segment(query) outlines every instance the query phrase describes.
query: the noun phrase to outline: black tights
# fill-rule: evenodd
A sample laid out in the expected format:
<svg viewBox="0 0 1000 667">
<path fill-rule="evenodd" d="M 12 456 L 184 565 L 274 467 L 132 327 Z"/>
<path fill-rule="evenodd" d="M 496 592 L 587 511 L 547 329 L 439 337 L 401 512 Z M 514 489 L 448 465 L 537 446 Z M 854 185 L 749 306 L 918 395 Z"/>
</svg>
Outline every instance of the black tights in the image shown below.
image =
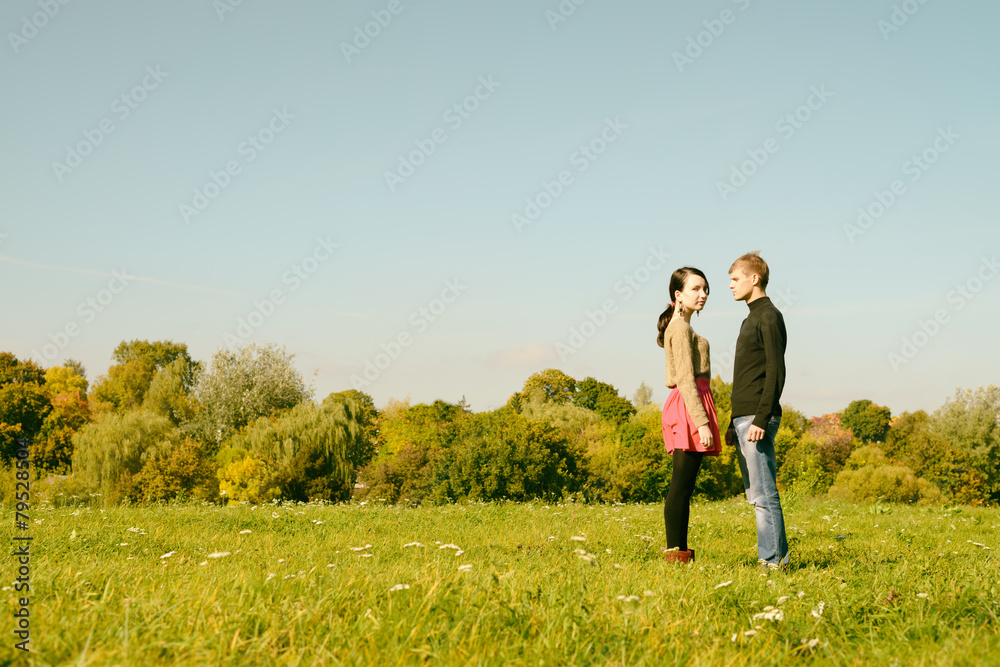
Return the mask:
<svg viewBox="0 0 1000 667">
<path fill-rule="evenodd" d="M 668 548 L 678 547 L 682 552 L 688 549 L 687 538 L 690 508 L 690 500 L 693 494 L 697 474 L 704 456 L 701 452 L 686 451 L 675 449 L 672 454 L 673 458 L 673 474 L 664 505 L 665 533 Z"/>
</svg>

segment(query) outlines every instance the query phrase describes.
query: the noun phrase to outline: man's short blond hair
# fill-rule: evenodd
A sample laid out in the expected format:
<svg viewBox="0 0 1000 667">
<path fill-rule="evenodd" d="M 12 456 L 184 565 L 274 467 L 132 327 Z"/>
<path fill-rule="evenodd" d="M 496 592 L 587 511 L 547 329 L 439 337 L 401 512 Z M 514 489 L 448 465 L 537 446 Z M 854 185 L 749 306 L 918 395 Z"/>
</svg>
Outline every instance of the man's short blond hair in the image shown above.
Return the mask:
<svg viewBox="0 0 1000 667">
<path fill-rule="evenodd" d="M 735 260 L 729 270 L 730 275 L 737 268 L 741 269 L 746 275 L 750 275 L 757 274 L 760 279 L 759 285 L 762 290 L 765 290 L 769 279 L 769 269 L 767 263 L 760 256 L 758 250 L 744 254 Z"/>
</svg>

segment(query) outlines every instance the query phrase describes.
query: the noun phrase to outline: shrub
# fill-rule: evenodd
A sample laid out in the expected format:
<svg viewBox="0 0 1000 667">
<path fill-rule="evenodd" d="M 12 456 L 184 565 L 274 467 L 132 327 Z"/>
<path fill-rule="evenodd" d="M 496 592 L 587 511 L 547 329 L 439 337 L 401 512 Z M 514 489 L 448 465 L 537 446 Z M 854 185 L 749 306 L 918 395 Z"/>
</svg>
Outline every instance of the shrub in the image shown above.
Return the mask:
<svg viewBox="0 0 1000 667">
<path fill-rule="evenodd" d="M 937 487 L 923 479 L 919 479 L 908 467 L 890 464 L 883 453 L 875 447 L 865 447 L 852 454 L 849 465 L 837 475 L 835 484 L 829 490 L 829 498 L 868 503 L 877 501 L 915 503 L 923 505 L 940 502 L 941 494 Z"/>
<path fill-rule="evenodd" d="M 264 462 L 249 455 L 232 461 L 218 469 L 219 489 L 219 496 L 228 499 L 228 504 L 236 504 L 243 501 L 258 504 L 269 501 L 280 496 L 280 489 L 272 485 L 273 473 Z"/>
<path fill-rule="evenodd" d="M 205 454 L 203 445 L 191 439 L 186 439 L 165 457 L 159 457 L 148 460 L 139 473 L 131 478 L 131 486 L 122 493 L 128 500 L 152 502 L 188 497 L 210 501 L 216 499 L 219 483 L 213 465 Z"/>
</svg>

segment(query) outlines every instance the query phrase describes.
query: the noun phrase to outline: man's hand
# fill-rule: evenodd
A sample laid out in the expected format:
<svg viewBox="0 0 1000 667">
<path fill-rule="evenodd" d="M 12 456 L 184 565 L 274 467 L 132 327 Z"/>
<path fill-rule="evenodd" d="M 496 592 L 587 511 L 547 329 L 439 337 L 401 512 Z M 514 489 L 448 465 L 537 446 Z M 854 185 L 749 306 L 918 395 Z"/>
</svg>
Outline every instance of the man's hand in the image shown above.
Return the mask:
<svg viewBox="0 0 1000 667">
<path fill-rule="evenodd" d="M 748 442 L 756 442 L 762 439 L 765 435 L 765 430 L 762 428 L 755 425 L 751 425 L 748 431 L 747 438 Z"/>
<path fill-rule="evenodd" d="M 728 446 L 736 446 L 736 438 L 735 429 L 731 422 L 729 427 L 725 433 L 724 436 L 725 441 Z"/>
</svg>

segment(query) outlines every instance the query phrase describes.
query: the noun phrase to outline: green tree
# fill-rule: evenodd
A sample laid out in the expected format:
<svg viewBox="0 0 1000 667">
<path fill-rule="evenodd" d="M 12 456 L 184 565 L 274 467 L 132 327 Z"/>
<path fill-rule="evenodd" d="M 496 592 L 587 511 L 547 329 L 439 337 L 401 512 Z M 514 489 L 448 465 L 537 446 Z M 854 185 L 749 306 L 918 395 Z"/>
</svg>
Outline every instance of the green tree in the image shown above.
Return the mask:
<svg viewBox="0 0 1000 667">
<path fill-rule="evenodd" d="M 9 463 L 16 454 L 19 439 L 35 440 L 45 420 L 52 408 L 49 396 L 44 387 L 44 371 L 32 361 L 21 362 L 12 353 L 0 353 L 0 462 Z"/>
<path fill-rule="evenodd" d="M 166 417 L 176 425 L 185 424 L 194 420 L 198 410 L 198 405 L 192 394 L 199 365 L 189 361 L 184 357 L 178 357 L 157 371 L 153 376 L 143 401 L 143 408 Z"/>
<path fill-rule="evenodd" d="M 852 432 L 854 436 L 864 443 L 879 443 L 884 441 L 889 429 L 891 417 L 891 412 L 889 408 L 876 405 L 869 399 L 852 401 L 845 410 L 838 415 L 842 424 Z"/>
<path fill-rule="evenodd" d="M 931 430 L 945 438 L 957 449 L 969 453 L 972 464 L 982 476 L 987 498 L 994 503 L 1000 502 L 1000 387 L 991 384 L 977 389 L 958 389 L 953 397 L 933 414 L 930 424 Z"/>
<path fill-rule="evenodd" d="M 575 379 L 556 369 L 547 369 L 531 375 L 526 381 L 520 393 L 523 399 L 529 399 L 533 392 L 540 391 L 546 400 L 558 404 L 565 404 L 572 400 L 576 390 L 576 383 Z"/>
<path fill-rule="evenodd" d="M 346 456 L 352 467 L 352 484 L 356 481 L 357 471 L 369 463 L 382 445 L 379 424 L 380 415 L 371 396 L 356 389 L 352 389 L 329 394 L 323 402 L 324 406 L 335 404 L 344 404 L 353 403 L 352 412 L 358 415 L 358 421 L 361 429 L 362 437 L 352 441 Z"/>
<path fill-rule="evenodd" d="M 634 407 L 638 410 L 644 407 L 652 402 L 652 398 L 653 392 L 652 388 L 643 381 L 640 384 L 633 395 L 632 400 Z"/>
<path fill-rule="evenodd" d="M 564 439 L 548 425 L 531 420 L 508 409 L 474 414 L 461 421 L 459 443 L 443 451 L 437 465 L 433 494 L 436 502 L 466 498 L 470 499 L 493 500 L 507 499 L 520 501 L 539 497 L 558 497 L 566 490 L 572 490 L 575 469 Z"/>
<path fill-rule="evenodd" d="M 572 398 L 572 402 L 579 406 L 597 413 L 603 418 L 614 423 L 622 424 L 636 411 L 632 403 L 625 398 L 619 396 L 617 389 L 610 384 L 599 381 L 592 377 L 589 377 L 576 384 L 576 391 Z"/>
<path fill-rule="evenodd" d="M 200 430 L 208 442 L 220 443 L 237 430 L 256 419 L 289 409 L 309 399 L 312 393 L 293 364 L 294 355 L 287 352 L 283 346 L 250 344 L 236 352 L 220 349 L 213 356 L 209 369 L 200 374 L 195 386 L 195 397 L 204 408 L 199 415 Z"/>
<path fill-rule="evenodd" d="M 76 394 L 82 396 L 86 396 L 88 384 L 85 378 L 79 375 L 74 368 L 66 366 L 54 366 L 46 370 L 45 375 L 45 387 L 51 397 Z"/>
<path fill-rule="evenodd" d="M 0 386 L 11 384 L 33 384 L 40 385 L 44 383 L 44 370 L 34 362 L 30 360 L 20 361 L 11 352 L 0 352 Z"/>
<path fill-rule="evenodd" d="M 115 410 L 131 410 L 141 406 L 155 374 L 161 369 L 178 359 L 183 359 L 188 367 L 197 368 L 188 353 L 186 344 L 163 341 L 134 340 L 121 342 L 116 348 L 112 356 L 115 364 L 110 367 L 107 375 L 98 377 L 92 390 L 92 397 L 97 411 L 103 410 L 107 406 Z"/>
<path fill-rule="evenodd" d="M 31 457 L 34 465 L 40 470 L 57 474 L 69 474 L 74 450 L 72 436 L 89 422 L 89 413 L 88 404 L 81 394 L 75 392 L 71 394 L 63 394 L 52 397 L 52 409 L 45 418 L 39 433 L 31 449 Z"/>
<path fill-rule="evenodd" d="M 73 436 L 73 471 L 75 476 L 88 487 L 102 493 L 105 505 L 115 504 L 131 486 L 133 476 L 139 473 L 147 461 L 159 457 L 167 457 L 182 440 L 181 432 L 165 417 L 143 410 L 121 413 L 103 413 Z"/>
<path fill-rule="evenodd" d="M 263 417 L 253 422 L 229 441 L 224 457 L 234 459 L 231 451 L 242 452 L 265 463 L 272 477 L 264 486 L 275 485 L 285 499 L 307 501 L 315 498 L 335 501 L 349 499 L 352 486 L 352 468 L 347 458 L 347 452 L 364 436 L 360 424 L 360 406 L 352 401 L 342 402 L 332 401 L 319 407 L 309 402 L 299 404 L 275 418 Z"/>
</svg>

